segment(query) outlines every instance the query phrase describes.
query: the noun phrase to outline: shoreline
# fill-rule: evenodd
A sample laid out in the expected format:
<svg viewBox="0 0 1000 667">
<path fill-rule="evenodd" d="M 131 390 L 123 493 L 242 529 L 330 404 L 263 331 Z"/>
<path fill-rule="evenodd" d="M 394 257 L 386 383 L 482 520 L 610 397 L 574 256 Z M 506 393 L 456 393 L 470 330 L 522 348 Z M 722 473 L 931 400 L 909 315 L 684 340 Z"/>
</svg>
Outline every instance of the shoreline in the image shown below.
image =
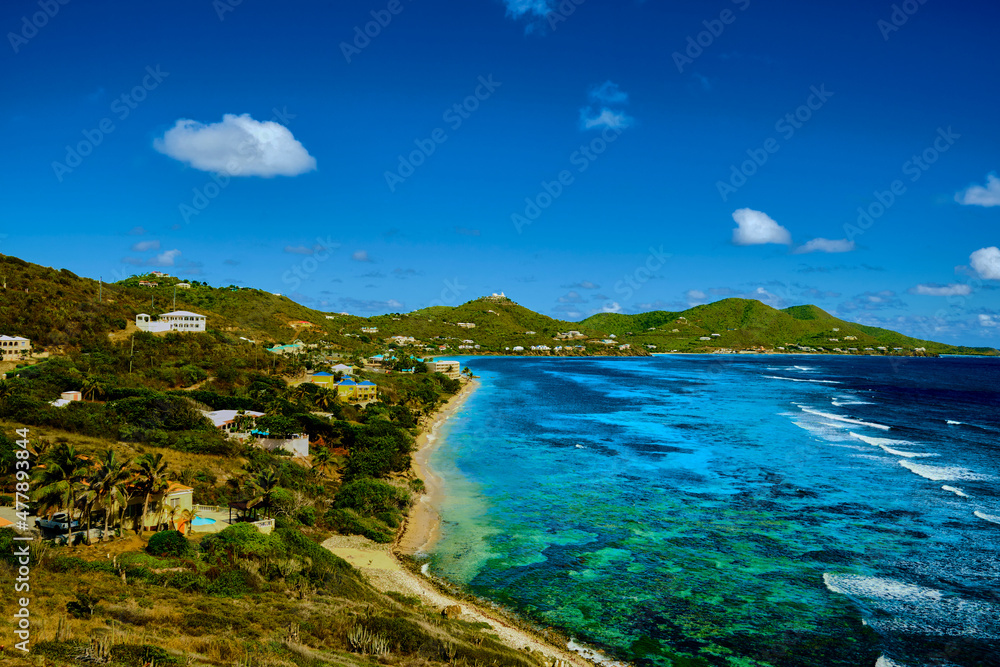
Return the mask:
<svg viewBox="0 0 1000 667">
<path fill-rule="evenodd" d="M 413 474 L 424 481 L 425 491 L 414 503 L 395 542 L 391 544 L 378 544 L 361 536 L 332 536 L 321 545 L 343 558 L 364 574 L 369 583 L 382 592 L 398 592 L 418 597 L 422 603 L 441 609 L 457 606 L 461 607 L 461 620 L 488 623 L 504 644 L 518 650 L 525 650 L 544 655 L 546 663 L 559 667 L 568 663 L 577 667 L 597 667 L 602 661 L 602 655 L 592 650 L 593 658 L 589 659 L 565 646 L 560 647 L 537 632 L 526 628 L 523 620 L 507 611 L 494 607 L 488 601 L 472 598 L 448 583 L 410 569 L 413 556 L 424 551 L 440 537 L 440 522 L 437 505 L 444 493 L 443 480 L 428 466 L 429 457 L 440 442 L 439 430 L 458 410 L 480 384 L 474 380 L 468 380 L 462 389 L 431 415 L 428 423 L 417 438 L 411 468 Z"/>
</svg>

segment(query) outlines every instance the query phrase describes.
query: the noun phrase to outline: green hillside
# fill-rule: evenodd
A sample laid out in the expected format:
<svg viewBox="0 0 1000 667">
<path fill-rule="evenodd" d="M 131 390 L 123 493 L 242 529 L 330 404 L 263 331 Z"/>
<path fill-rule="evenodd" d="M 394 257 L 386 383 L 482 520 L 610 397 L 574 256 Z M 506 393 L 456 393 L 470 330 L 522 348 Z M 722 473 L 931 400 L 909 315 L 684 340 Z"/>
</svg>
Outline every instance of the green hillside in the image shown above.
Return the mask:
<svg viewBox="0 0 1000 667">
<path fill-rule="evenodd" d="M 221 341 L 237 342 L 241 337 L 267 345 L 300 341 L 319 344 L 326 351 L 350 357 L 384 352 L 392 336 L 413 337 L 412 352 L 424 354 L 505 354 L 520 346 L 526 354 L 589 354 L 644 355 L 653 352 L 706 352 L 716 350 L 797 350 L 803 346 L 818 351 L 850 350 L 913 355 L 916 348 L 925 348 L 927 354 L 997 354 L 992 348 L 967 348 L 917 339 L 892 331 L 842 321 L 812 304 L 777 310 L 756 300 L 728 299 L 678 312 L 656 311 L 633 315 L 603 312 L 579 322 L 561 321 L 532 311 L 506 298 L 483 297 L 455 307 L 437 306 L 410 312 L 367 317 L 326 313 L 303 306 L 286 297 L 251 288 L 217 287 L 189 280 L 190 288 L 176 288 L 179 278 L 143 276 L 143 280 L 159 283 L 154 287 L 140 285 L 139 276 L 105 286 L 67 271 L 39 266 L 16 258 L 0 256 L 0 274 L 6 286 L 0 305 L 0 333 L 28 337 L 37 350 L 89 349 L 105 345 L 109 337 L 122 342 L 134 331 L 134 318 L 139 312 L 155 316 L 171 310 L 190 310 L 207 316 L 209 333 Z M 580 331 L 586 338 L 557 341 L 557 333 Z M 550 351 L 531 352 L 531 346 L 549 346 Z"/>
<path fill-rule="evenodd" d="M 587 318 L 579 325 L 600 331 L 602 335 L 615 334 L 622 340 L 644 346 L 655 345 L 658 352 L 709 352 L 720 349 L 739 350 L 759 349 L 772 350 L 784 347 L 786 352 L 808 347 L 820 352 L 831 352 L 838 348 L 846 352 L 853 348 L 858 352 L 877 352 L 899 354 L 913 354 L 917 348 L 924 348 L 927 354 L 998 354 L 996 349 L 955 346 L 909 337 L 893 331 L 853 323 L 838 319 L 814 305 L 804 305 L 778 310 L 758 301 L 732 298 L 678 312 L 659 311 L 634 315 L 601 313 Z"/>
</svg>

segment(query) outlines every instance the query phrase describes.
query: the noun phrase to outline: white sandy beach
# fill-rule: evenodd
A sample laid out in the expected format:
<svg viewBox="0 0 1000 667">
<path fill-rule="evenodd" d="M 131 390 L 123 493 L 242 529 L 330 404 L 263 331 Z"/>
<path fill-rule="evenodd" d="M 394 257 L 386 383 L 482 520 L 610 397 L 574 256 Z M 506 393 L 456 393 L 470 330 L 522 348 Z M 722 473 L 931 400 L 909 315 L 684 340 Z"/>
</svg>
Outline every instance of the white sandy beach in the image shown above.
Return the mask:
<svg viewBox="0 0 1000 667">
<path fill-rule="evenodd" d="M 428 459 L 438 441 L 440 428 L 461 406 L 479 384 L 471 380 L 434 415 L 432 424 L 418 437 L 413 458 L 413 473 L 425 482 L 425 493 L 412 506 L 402 533 L 394 545 L 378 544 L 360 536 L 333 536 L 322 545 L 358 568 L 375 588 L 383 592 L 393 591 L 419 597 L 424 604 L 439 609 L 456 605 L 462 607 L 462 620 L 489 623 L 503 642 L 512 647 L 539 652 L 551 660 L 587 667 L 595 665 L 576 653 L 549 643 L 531 632 L 515 626 L 507 614 L 491 608 L 485 603 L 472 604 L 443 593 L 428 579 L 412 572 L 403 565 L 396 554 L 411 555 L 427 550 L 439 536 L 438 504 L 444 493 L 442 481 L 428 465 Z"/>
</svg>

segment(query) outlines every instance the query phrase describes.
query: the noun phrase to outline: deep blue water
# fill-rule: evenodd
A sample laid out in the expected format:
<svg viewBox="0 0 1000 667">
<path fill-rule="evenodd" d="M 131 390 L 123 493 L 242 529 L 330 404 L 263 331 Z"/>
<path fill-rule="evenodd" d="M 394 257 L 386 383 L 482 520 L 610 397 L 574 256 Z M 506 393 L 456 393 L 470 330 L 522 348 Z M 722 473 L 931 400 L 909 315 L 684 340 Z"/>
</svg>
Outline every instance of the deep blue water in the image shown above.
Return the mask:
<svg viewBox="0 0 1000 667">
<path fill-rule="evenodd" d="M 739 355 L 613 359 L 465 358 L 483 384 L 444 429 L 430 464 L 445 478 L 448 495 L 442 506 L 442 538 L 429 555 L 431 571 L 612 655 L 638 664 L 758 666 L 1000 665 L 1000 360 L 968 358 L 910 359 Z"/>
</svg>

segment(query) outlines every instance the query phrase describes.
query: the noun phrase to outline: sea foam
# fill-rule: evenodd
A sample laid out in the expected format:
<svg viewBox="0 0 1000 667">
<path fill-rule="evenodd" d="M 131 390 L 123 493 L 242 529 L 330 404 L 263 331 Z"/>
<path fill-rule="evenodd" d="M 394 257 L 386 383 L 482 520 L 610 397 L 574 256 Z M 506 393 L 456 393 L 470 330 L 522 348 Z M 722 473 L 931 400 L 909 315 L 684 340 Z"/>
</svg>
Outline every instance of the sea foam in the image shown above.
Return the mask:
<svg viewBox="0 0 1000 667">
<path fill-rule="evenodd" d="M 849 575 L 824 573 L 823 577 L 825 586 L 832 592 L 850 596 L 888 601 L 912 603 L 940 601 L 943 597 L 942 591 L 901 582 L 892 579 L 857 575 Z"/>
<path fill-rule="evenodd" d="M 989 476 L 976 473 L 965 468 L 957 467 L 941 467 L 918 464 L 908 460 L 902 460 L 898 463 L 912 472 L 929 480 L 936 481 L 978 481 L 991 479 Z"/>
<path fill-rule="evenodd" d="M 890 659 L 883 655 L 877 659 L 874 667 L 904 667 L 903 665 Z"/>
<path fill-rule="evenodd" d="M 882 430 L 890 430 L 890 426 L 858 420 L 823 412 L 802 406 L 799 406 L 802 411 L 806 413 L 832 420 L 852 424 L 874 428 Z"/>
<path fill-rule="evenodd" d="M 766 375 L 762 377 L 772 379 L 776 379 L 797 382 L 799 382 L 829 384 L 843 384 L 839 381 L 814 379 L 792 378 L 777 376 Z"/>
<path fill-rule="evenodd" d="M 967 494 L 959 488 L 947 485 L 943 485 L 941 488 L 943 490 L 951 492 L 961 497 L 969 498 L 968 494 Z"/>
<path fill-rule="evenodd" d="M 923 453 L 903 451 L 891 447 L 890 444 L 914 444 L 909 441 L 870 437 L 851 432 L 852 436 L 861 440 L 866 443 L 880 448 L 887 453 L 893 455 L 908 458 L 918 458 L 935 457 L 939 454 L 931 453 Z"/>
<path fill-rule="evenodd" d="M 979 518 L 992 523 L 1000 524 L 1000 516 L 987 514 L 977 510 L 978 511 L 974 511 L 974 515 Z"/>
</svg>

